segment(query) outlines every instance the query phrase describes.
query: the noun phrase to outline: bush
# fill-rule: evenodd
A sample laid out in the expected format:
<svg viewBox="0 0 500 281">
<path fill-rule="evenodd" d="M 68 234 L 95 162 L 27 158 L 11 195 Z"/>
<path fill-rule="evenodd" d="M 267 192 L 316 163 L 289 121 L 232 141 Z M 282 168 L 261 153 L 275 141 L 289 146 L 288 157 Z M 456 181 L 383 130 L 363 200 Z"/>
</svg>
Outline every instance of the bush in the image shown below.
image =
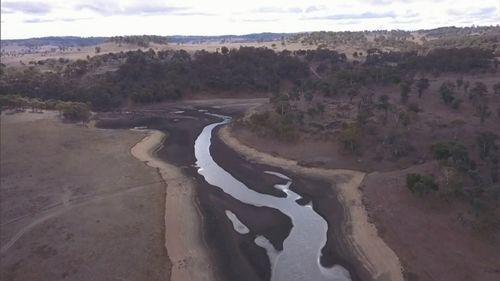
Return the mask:
<svg viewBox="0 0 500 281">
<path fill-rule="evenodd" d="M 428 193 L 432 191 L 437 191 L 439 188 L 437 184 L 435 182 L 433 177 L 419 174 L 408 174 L 406 178 L 406 185 L 409 190 L 419 195 L 423 195 Z"/>
<path fill-rule="evenodd" d="M 435 160 L 442 160 L 449 161 L 450 165 L 463 171 L 466 171 L 473 168 L 472 162 L 469 157 L 467 148 L 463 145 L 455 142 L 438 142 L 431 146 L 431 151 Z"/>
<path fill-rule="evenodd" d="M 69 103 L 65 104 L 62 108 L 62 112 L 64 119 L 72 121 L 78 121 L 87 122 L 89 119 L 91 115 L 89 106 L 87 104 L 74 102 L 75 103 Z"/>
</svg>

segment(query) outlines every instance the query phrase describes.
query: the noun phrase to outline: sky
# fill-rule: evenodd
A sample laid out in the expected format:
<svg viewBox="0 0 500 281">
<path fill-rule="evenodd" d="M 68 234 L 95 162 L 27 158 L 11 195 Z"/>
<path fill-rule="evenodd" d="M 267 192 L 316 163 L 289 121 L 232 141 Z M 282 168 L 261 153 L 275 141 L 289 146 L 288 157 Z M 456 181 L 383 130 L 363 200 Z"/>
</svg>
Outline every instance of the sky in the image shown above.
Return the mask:
<svg viewBox="0 0 500 281">
<path fill-rule="evenodd" d="M 81 36 L 86 37 L 99 36 L 134 35 L 150 34 L 159 35 L 217 35 L 232 34 L 236 35 L 252 33 L 269 32 L 338 31 L 352 31 L 386 29 L 401 29 L 408 30 L 427 29 L 445 26 L 500 25 L 500 0 L 343 0 L 309 0 L 305 1 L 283 0 L 222 0 L 200 1 L 188 0 L 148 1 L 126 0 L 20 0 L 1 0 L 1 39 L 15 39 L 50 36 Z"/>
</svg>

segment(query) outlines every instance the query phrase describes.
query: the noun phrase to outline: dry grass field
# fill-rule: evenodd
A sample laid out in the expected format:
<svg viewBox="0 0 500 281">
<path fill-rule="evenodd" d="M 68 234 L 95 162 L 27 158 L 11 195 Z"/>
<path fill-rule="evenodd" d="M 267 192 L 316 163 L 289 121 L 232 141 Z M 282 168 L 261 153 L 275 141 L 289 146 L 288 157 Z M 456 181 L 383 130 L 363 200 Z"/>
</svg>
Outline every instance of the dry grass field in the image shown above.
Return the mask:
<svg viewBox="0 0 500 281">
<path fill-rule="evenodd" d="M 144 137 L 143 133 L 126 130 L 103 130 L 62 123 L 54 112 L 36 113 L 27 112 L 1 116 L 1 152 L 0 227 L 1 255 L 0 280 L 165 280 L 169 275 L 170 265 L 164 245 L 164 220 L 165 188 L 156 172 L 133 157 L 128 150 Z"/>
</svg>

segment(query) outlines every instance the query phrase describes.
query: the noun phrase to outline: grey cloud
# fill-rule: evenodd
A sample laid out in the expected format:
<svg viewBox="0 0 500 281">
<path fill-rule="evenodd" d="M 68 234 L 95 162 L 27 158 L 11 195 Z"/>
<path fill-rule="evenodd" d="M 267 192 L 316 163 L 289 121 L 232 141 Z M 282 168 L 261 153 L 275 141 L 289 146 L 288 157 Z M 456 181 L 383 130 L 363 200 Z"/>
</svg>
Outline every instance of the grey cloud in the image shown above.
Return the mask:
<svg viewBox="0 0 500 281">
<path fill-rule="evenodd" d="M 418 23 L 422 21 L 419 19 L 410 19 L 408 20 L 397 20 L 391 21 L 391 23 L 396 24 L 405 24 Z"/>
<path fill-rule="evenodd" d="M 280 20 L 278 19 L 244 19 L 241 21 L 246 22 L 256 22 L 254 23 L 263 22 L 276 22 Z"/>
<path fill-rule="evenodd" d="M 34 18 L 36 19 L 32 19 L 24 20 L 24 23 L 40 23 L 53 22 L 56 20 L 52 19 L 46 19 Z"/>
<path fill-rule="evenodd" d="M 365 13 L 357 14 L 338 14 L 323 16 L 305 18 L 305 19 L 322 20 L 345 20 L 364 19 L 369 19 L 390 18 L 395 18 L 398 16 L 393 12 L 379 13 L 367 12 L 363 12 Z"/>
<path fill-rule="evenodd" d="M 217 15 L 213 13 L 195 12 L 176 12 L 172 14 L 176 16 L 215 16 Z"/>
<path fill-rule="evenodd" d="M 323 6 L 310 6 L 306 8 L 305 13 L 310 13 L 318 11 L 324 10 L 327 8 Z"/>
<path fill-rule="evenodd" d="M 304 11 L 300 8 L 296 7 L 288 8 L 288 9 L 277 7 L 261 7 L 259 8 L 251 11 L 254 13 L 301 13 Z"/>
<path fill-rule="evenodd" d="M 47 19 L 36 18 L 32 19 L 24 20 L 24 23 L 40 23 L 57 22 L 73 22 L 83 20 L 92 19 L 90 18 L 51 18 Z"/>
<path fill-rule="evenodd" d="M 4 14 L 19 12 L 23 13 L 32 14 L 46 14 L 50 12 L 51 11 L 51 7 L 47 4 L 42 2 L 28 2 L 22 1 L 20 2 L 3 2 L 1 5 L 1 13 Z"/>
<path fill-rule="evenodd" d="M 382 5 L 393 4 L 391 3 L 395 1 L 390 0 L 371 0 L 370 3 L 376 5 Z"/>
<path fill-rule="evenodd" d="M 463 16 L 474 17 L 486 17 L 495 15 L 496 11 L 496 7 L 491 6 L 491 7 L 480 8 L 480 9 L 469 11 L 460 11 L 452 9 L 451 9 L 447 11 L 449 15 L 459 17 Z"/>
<path fill-rule="evenodd" d="M 130 6 L 120 7 L 112 2 L 108 2 L 105 4 L 81 4 L 75 7 L 79 10 L 88 10 L 93 11 L 102 15 L 108 16 L 113 15 L 149 15 L 168 14 L 172 14 L 186 12 L 190 9 L 186 7 L 178 7 L 168 6 L 160 4 L 154 4 L 142 3 Z"/>
<path fill-rule="evenodd" d="M 369 0 L 368 2 L 373 5 L 381 6 L 385 6 L 398 3 L 402 3 L 406 4 L 418 2 L 421 2 L 421 0 Z M 439 3 L 444 1 L 446 0 L 432 0 L 433 3 Z"/>
<path fill-rule="evenodd" d="M 374 5 L 389 5 L 395 3 L 406 3 L 419 2 L 419 0 L 370 0 L 369 2 Z M 443 0 L 433 0 L 433 2 L 441 2 L 445 0 Z"/>
</svg>

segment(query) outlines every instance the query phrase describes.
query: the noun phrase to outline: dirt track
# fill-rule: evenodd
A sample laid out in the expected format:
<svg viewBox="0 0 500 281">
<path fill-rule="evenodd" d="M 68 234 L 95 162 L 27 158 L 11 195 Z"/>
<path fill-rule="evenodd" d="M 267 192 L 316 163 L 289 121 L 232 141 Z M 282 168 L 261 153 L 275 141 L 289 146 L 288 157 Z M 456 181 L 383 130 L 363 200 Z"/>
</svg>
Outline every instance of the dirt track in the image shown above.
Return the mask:
<svg viewBox="0 0 500 281">
<path fill-rule="evenodd" d="M 73 124 L 64 124 L 57 120 L 56 114 L 45 114 L 43 119 L 40 114 L 23 113 L 7 116 L 2 114 L 1 133 L 1 177 L 0 220 L 1 251 L 0 280 L 164 280 L 168 278 L 170 266 L 164 246 L 164 225 L 163 220 L 165 189 L 157 173 L 132 157 L 128 149 L 144 137 L 143 133 L 121 130 L 112 131 L 86 128 Z"/>
</svg>

